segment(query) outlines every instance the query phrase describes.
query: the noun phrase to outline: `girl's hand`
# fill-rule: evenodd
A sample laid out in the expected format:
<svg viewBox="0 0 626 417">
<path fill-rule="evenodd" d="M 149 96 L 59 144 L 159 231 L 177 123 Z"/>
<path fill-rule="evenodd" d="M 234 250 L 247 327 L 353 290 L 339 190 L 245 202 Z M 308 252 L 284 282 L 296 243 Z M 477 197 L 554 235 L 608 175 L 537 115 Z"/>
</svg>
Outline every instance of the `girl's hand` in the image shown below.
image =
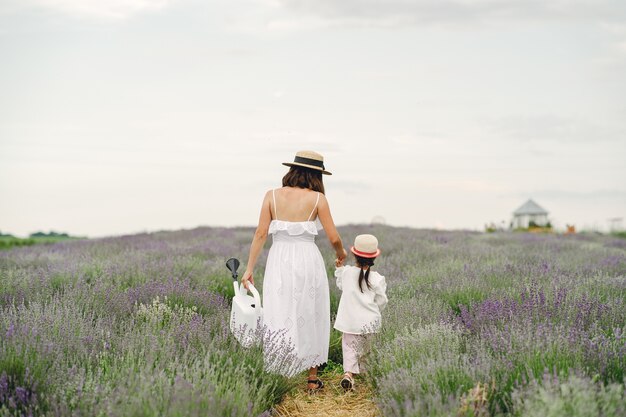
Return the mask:
<svg viewBox="0 0 626 417">
<path fill-rule="evenodd" d="M 241 281 L 241 282 L 248 291 L 249 287 L 249 283 L 252 283 L 254 286 L 254 280 L 252 275 L 252 271 L 246 270 L 243 275 Z"/>
<path fill-rule="evenodd" d="M 335 266 L 338 267 L 342 267 L 343 265 L 343 260 L 337 259 L 335 261 Z"/>
</svg>

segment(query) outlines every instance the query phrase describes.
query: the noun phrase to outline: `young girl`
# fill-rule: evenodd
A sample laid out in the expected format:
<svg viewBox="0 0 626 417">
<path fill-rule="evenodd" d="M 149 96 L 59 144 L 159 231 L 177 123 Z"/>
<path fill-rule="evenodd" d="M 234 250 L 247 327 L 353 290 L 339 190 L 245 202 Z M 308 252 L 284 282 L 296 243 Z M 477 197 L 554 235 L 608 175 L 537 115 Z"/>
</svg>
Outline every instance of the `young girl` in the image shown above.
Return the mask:
<svg viewBox="0 0 626 417">
<path fill-rule="evenodd" d="M 334 328 L 342 332 L 343 369 L 345 373 L 340 385 L 348 391 L 354 387 L 354 374 L 360 373 L 359 360 L 363 353 L 364 344 L 369 334 L 375 333 L 380 329 L 381 321 L 380 311 L 386 306 L 387 302 L 385 277 L 370 269 L 374 264 L 374 260 L 380 253 L 376 237 L 369 234 L 364 234 L 356 237 L 351 250 L 355 257 L 356 266 L 343 266 L 343 261 L 335 260 L 337 268 L 335 274 L 337 285 L 342 292 L 335 323 Z"/>
</svg>

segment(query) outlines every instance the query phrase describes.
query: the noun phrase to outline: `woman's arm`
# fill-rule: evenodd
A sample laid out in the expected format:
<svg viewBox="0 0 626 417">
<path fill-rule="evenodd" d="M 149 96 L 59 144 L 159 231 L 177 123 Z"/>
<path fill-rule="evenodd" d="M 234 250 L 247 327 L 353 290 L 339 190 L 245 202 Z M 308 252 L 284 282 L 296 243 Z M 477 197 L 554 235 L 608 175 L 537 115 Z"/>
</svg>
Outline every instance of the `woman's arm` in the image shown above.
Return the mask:
<svg viewBox="0 0 626 417">
<path fill-rule="evenodd" d="M 347 254 L 343 246 L 341 238 L 337 230 L 332 217 L 327 199 L 322 193 L 318 205 L 318 216 L 330 242 L 336 252 L 337 260 L 341 263 L 346 258 Z"/>
<path fill-rule="evenodd" d="M 250 281 L 254 285 L 253 272 L 257 260 L 267 238 L 269 227 L 271 220 L 271 210 L 270 205 L 271 195 L 271 191 L 268 191 L 265 196 L 263 202 L 257 228 L 254 235 L 251 245 L 249 257 L 246 270 L 242 277 L 242 283 L 247 290 L 248 288 L 248 284 Z"/>
</svg>

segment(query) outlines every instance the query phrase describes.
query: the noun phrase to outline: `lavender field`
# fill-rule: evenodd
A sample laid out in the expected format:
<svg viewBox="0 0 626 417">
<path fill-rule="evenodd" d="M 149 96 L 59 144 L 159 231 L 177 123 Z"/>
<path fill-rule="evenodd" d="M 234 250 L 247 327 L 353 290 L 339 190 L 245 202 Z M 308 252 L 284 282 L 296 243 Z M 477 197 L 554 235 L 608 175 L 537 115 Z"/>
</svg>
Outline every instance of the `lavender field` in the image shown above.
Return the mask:
<svg viewBox="0 0 626 417">
<path fill-rule="evenodd" d="M 389 304 L 383 315 L 383 330 L 373 341 L 367 360 L 368 374 L 362 382 L 371 384 L 380 414 L 390 416 L 625 416 L 626 322 L 626 239 L 595 235 L 566 236 L 506 233 L 441 232 L 376 226 L 352 226 L 339 228 L 345 242 L 351 242 L 358 233 L 376 233 L 383 251 L 375 266 L 387 278 Z M 261 349 L 242 349 L 227 331 L 232 284 L 223 263 L 232 255 L 246 260 L 253 228 L 201 228 L 187 231 L 164 232 L 18 248 L 0 251 L 0 416 L 37 415 L 62 416 L 267 416 L 288 391 L 302 388 L 303 377 L 288 379 L 263 373 Z M 342 363 L 339 333 L 331 335 L 331 362 Z M 333 254 L 323 235 L 318 240 L 332 277 Z M 336 311 L 339 292 L 331 280 L 331 310 Z M 256 285 L 261 288 L 262 270 L 256 270 Z"/>
</svg>

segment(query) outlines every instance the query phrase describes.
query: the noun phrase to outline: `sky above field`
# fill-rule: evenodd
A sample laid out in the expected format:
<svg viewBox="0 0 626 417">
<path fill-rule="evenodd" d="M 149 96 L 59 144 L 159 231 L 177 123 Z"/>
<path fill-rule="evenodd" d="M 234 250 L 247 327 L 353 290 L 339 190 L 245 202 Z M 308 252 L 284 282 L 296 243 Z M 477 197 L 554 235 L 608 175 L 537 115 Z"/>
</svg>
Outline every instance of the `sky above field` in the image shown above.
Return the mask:
<svg viewBox="0 0 626 417">
<path fill-rule="evenodd" d="M 499 0 L 241 0 L 3 0 L 0 7 L 0 231 L 23 235 L 39 230 L 98 236 L 212 225 L 255 225 L 264 192 L 278 186 L 297 149 L 313 149 L 323 154 L 332 176 L 323 178 L 336 224 L 364 223 L 379 215 L 390 225 L 453 229 L 482 229 L 486 222 L 509 223 L 512 212 L 531 197 L 549 212 L 554 225 L 575 224 L 578 229 L 606 229 L 608 219 L 626 216 L 626 3 L 621 0 Z"/>
</svg>

